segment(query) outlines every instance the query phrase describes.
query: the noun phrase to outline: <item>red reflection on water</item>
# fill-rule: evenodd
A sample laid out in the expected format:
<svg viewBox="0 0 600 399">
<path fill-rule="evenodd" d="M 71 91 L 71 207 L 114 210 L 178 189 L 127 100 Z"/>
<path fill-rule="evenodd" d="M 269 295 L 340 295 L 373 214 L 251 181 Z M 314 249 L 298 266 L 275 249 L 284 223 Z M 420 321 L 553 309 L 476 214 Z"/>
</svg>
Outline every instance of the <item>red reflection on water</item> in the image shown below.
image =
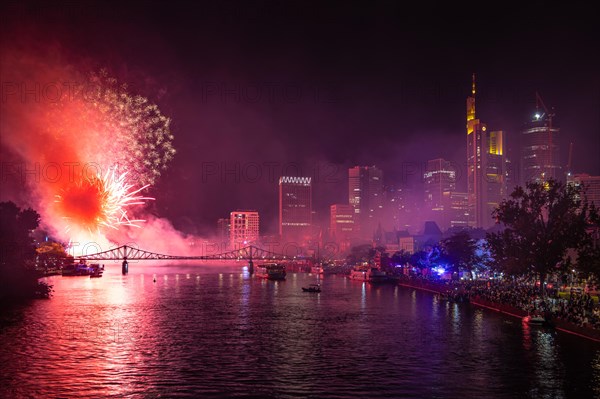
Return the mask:
<svg viewBox="0 0 600 399">
<path fill-rule="evenodd" d="M 523 337 L 523 345 L 524 349 L 528 351 L 532 349 L 532 342 L 531 327 L 529 324 L 529 320 L 530 316 L 528 316 L 522 319 Z"/>
</svg>

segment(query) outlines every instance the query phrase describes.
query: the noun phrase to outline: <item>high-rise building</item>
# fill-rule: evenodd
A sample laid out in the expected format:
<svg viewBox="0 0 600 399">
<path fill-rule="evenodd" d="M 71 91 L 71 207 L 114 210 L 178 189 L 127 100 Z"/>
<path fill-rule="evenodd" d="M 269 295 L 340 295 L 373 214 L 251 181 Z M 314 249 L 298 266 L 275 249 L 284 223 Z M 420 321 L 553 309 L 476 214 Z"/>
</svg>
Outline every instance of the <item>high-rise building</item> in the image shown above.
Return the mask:
<svg viewBox="0 0 600 399">
<path fill-rule="evenodd" d="M 230 236 L 231 219 L 229 218 L 219 218 L 217 221 L 217 236 L 220 243 L 224 243 L 230 240 Z"/>
<path fill-rule="evenodd" d="M 532 181 L 537 182 L 545 181 L 550 179 L 563 180 L 562 170 L 560 161 L 559 146 L 559 134 L 560 130 L 552 120 L 553 114 L 542 112 L 538 109 L 534 115 L 531 121 L 527 122 L 522 132 L 521 165 L 521 184 L 524 185 L 528 182 Z"/>
<path fill-rule="evenodd" d="M 445 159 L 439 158 L 427 162 L 426 170 L 424 174 L 424 202 L 427 218 L 435 221 L 442 230 L 447 230 L 450 226 L 450 193 L 454 192 L 456 188 L 456 172 L 451 163 Z"/>
<path fill-rule="evenodd" d="M 456 187 L 456 172 L 449 161 L 440 158 L 427 161 L 427 167 L 424 174 L 425 192 L 425 204 L 428 210 L 444 210 L 444 205 L 443 201 L 445 192 L 455 191 Z"/>
<path fill-rule="evenodd" d="M 440 227 L 443 225 L 444 230 L 448 228 L 459 227 L 468 227 L 470 219 L 469 211 L 468 194 L 463 192 L 444 192 L 444 200 L 445 216 Z"/>
<path fill-rule="evenodd" d="M 355 217 L 354 208 L 348 204 L 334 204 L 330 206 L 330 237 L 336 242 L 347 241 L 353 239 L 356 232 L 355 229 Z"/>
<path fill-rule="evenodd" d="M 257 211 L 250 210 L 246 211 L 239 210 L 230 213 L 230 235 L 231 243 L 234 248 L 237 248 L 252 244 L 257 242 L 259 238 L 259 215 Z"/>
<path fill-rule="evenodd" d="M 567 183 L 579 186 L 583 185 L 584 192 L 586 196 L 589 203 L 594 203 L 595 207 L 600 207 L 600 176 L 593 176 L 586 174 L 568 174 L 567 177 Z"/>
<path fill-rule="evenodd" d="M 381 224 L 386 230 L 409 230 L 415 232 L 417 227 L 421 224 L 421 216 L 423 202 L 421 195 L 417 195 L 413 187 L 402 187 L 386 186 L 384 189 L 384 223 Z"/>
<path fill-rule="evenodd" d="M 506 193 L 506 161 L 504 152 L 505 144 L 504 131 L 489 131 L 486 125 L 476 118 L 475 105 L 475 78 L 473 74 L 472 95 L 467 98 L 467 180 L 470 222 L 471 227 L 490 228 L 494 223 L 492 212 L 500 204 Z"/>
<path fill-rule="evenodd" d="M 308 239 L 311 233 L 312 211 L 312 189 L 310 177 L 296 177 L 282 176 L 279 180 L 279 234 L 285 240 L 303 241 Z"/>
<path fill-rule="evenodd" d="M 357 231 L 362 238 L 370 238 L 377 227 L 383 212 L 383 174 L 381 170 L 375 166 L 356 166 L 349 169 L 349 204 L 354 208 L 355 216 L 355 224 Z"/>
<path fill-rule="evenodd" d="M 436 222 L 440 229 L 443 231 L 453 227 L 465 227 L 469 226 L 469 218 L 468 193 L 456 192 L 456 171 L 451 162 L 443 159 L 436 159 L 428 161 L 426 171 L 424 174 L 425 190 L 425 204 L 427 212 L 424 214 L 432 220 Z"/>
</svg>

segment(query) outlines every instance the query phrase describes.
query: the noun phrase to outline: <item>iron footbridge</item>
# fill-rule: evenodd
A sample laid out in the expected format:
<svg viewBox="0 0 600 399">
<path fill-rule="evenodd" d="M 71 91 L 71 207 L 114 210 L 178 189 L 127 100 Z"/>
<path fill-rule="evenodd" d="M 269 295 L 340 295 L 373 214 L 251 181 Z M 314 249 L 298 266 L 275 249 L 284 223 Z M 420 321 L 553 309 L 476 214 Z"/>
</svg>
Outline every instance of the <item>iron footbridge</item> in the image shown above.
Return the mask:
<svg viewBox="0 0 600 399">
<path fill-rule="evenodd" d="M 213 260 L 249 260 L 247 261 L 258 260 L 291 261 L 295 258 L 283 254 L 270 251 L 254 246 L 248 246 L 234 250 L 216 254 L 197 256 L 187 256 L 171 255 L 156 253 L 125 245 L 105 251 L 92 254 L 82 255 L 74 258 L 80 260 L 93 261 L 116 260 Z M 304 257 L 296 257 L 296 260 L 304 259 Z"/>
</svg>

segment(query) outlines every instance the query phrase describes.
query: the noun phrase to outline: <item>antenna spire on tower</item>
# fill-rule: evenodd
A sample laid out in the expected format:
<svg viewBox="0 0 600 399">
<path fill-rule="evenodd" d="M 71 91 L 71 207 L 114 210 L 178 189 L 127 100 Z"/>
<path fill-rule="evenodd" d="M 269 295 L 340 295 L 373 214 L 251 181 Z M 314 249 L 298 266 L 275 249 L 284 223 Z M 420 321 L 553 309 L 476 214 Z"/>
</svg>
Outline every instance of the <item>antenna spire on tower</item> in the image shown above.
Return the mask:
<svg viewBox="0 0 600 399">
<path fill-rule="evenodd" d="M 473 73 L 472 76 L 472 95 L 474 96 L 476 93 L 476 84 L 475 73 Z"/>
</svg>

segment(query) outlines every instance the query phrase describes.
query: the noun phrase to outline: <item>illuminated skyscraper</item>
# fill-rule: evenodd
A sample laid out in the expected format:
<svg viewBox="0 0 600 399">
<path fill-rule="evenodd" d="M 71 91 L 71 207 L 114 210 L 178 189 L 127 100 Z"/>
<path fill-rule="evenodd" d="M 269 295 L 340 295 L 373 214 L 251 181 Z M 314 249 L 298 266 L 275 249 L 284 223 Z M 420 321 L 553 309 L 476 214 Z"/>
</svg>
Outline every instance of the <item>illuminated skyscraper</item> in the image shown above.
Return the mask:
<svg viewBox="0 0 600 399">
<path fill-rule="evenodd" d="M 475 105 L 475 75 L 473 75 L 472 90 L 472 95 L 467 98 L 466 106 L 467 116 L 467 178 L 469 213 L 471 218 L 470 225 L 474 227 L 488 228 L 495 224 L 491 214 L 505 196 L 506 162 L 504 153 L 505 139 L 503 131 L 489 131 L 486 125 L 476 118 Z"/>
<path fill-rule="evenodd" d="M 311 232 L 312 210 L 312 189 L 310 177 L 292 177 L 284 176 L 279 178 L 279 232 L 281 237 L 285 240 L 303 241 L 308 239 Z"/>
<path fill-rule="evenodd" d="M 439 158 L 440 159 L 428 160 L 426 171 L 424 174 L 425 190 L 425 204 L 428 210 L 443 210 L 444 208 L 443 200 L 444 196 L 444 192 L 456 191 L 456 172 L 449 161 Z"/>
<path fill-rule="evenodd" d="M 230 212 L 230 235 L 231 243 L 234 248 L 238 248 L 255 243 L 259 240 L 259 215 L 257 211 L 238 211 Z"/>
<path fill-rule="evenodd" d="M 528 122 L 522 132 L 521 171 L 521 184 L 523 185 L 529 181 L 540 182 L 550 179 L 563 180 L 562 171 L 559 154 L 559 144 L 558 142 L 560 129 L 552 121 L 553 114 L 547 112 L 543 112 L 538 109 L 530 122 Z M 538 101 L 541 101 L 538 95 Z"/>
<path fill-rule="evenodd" d="M 470 218 L 469 215 L 468 198 L 468 194 L 463 192 L 444 192 L 445 216 L 443 223 L 444 228 L 463 227 L 468 227 Z"/>
<path fill-rule="evenodd" d="M 449 161 L 440 158 L 427 161 L 427 166 L 424 175 L 424 203 L 427 214 L 427 218 L 435 221 L 443 231 L 450 227 L 449 222 L 450 217 L 448 212 L 450 203 L 449 199 L 450 193 L 455 191 L 456 187 L 456 172 Z"/>
<path fill-rule="evenodd" d="M 383 208 L 383 172 L 375 166 L 356 166 L 349 169 L 349 204 L 354 208 L 356 229 L 360 236 L 364 238 L 371 238 L 380 220 Z"/>
</svg>

